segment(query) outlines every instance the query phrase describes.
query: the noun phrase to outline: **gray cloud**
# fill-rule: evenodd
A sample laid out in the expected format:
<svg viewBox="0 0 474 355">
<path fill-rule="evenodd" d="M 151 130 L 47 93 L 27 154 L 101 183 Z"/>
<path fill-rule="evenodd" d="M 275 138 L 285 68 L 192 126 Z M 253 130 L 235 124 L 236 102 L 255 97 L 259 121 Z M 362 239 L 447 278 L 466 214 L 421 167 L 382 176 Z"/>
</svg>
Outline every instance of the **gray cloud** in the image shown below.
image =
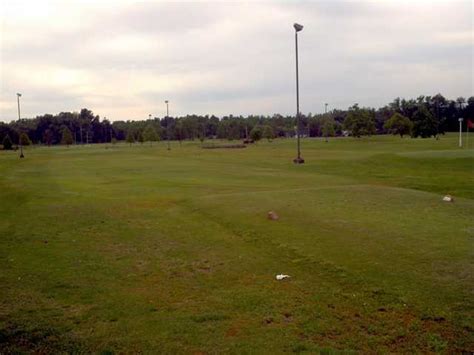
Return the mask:
<svg viewBox="0 0 474 355">
<path fill-rule="evenodd" d="M 2 26 L 0 69 L 0 120 L 16 119 L 15 92 L 23 91 L 23 115 L 31 117 L 41 113 L 89 108 L 99 115 L 114 119 L 133 119 L 147 117 L 150 112 L 159 116 L 164 113 L 163 99 L 171 99 L 174 114 L 201 113 L 232 114 L 291 114 L 294 110 L 294 41 L 293 22 L 298 21 L 306 25 L 300 36 L 301 107 L 304 112 L 321 112 L 325 101 L 333 107 L 345 108 L 356 101 L 363 105 L 379 106 L 398 96 L 410 97 L 440 92 L 449 97 L 472 95 L 472 6 L 470 2 L 365 2 L 331 1 L 286 3 L 274 2 L 249 3 L 197 2 L 145 2 L 55 3 L 32 1 L 7 6 L 24 6 L 19 10 L 13 7 L 0 14 Z"/>
</svg>

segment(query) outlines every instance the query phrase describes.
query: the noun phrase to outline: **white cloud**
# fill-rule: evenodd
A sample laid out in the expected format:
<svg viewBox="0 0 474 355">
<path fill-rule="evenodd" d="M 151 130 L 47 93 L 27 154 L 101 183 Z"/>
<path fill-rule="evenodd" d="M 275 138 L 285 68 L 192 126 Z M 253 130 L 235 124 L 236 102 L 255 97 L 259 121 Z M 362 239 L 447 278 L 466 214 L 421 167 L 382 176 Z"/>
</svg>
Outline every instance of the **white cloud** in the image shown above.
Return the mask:
<svg viewBox="0 0 474 355">
<path fill-rule="evenodd" d="M 301 109 L 305 112 L 322 111 L 324 101 L 343 109 L 355 102 L 365 105 L 381 105 L 398 96 L 408 97 L 440 92 L 449 97 L 472 95 L 472 5 L 470 1 L 459 2 L 393 1 L 373 2 L 333 1 L 285 3 L 279 2 L 200 2 L 68 1 L 56 2 L 34 1 L 3 1 L 6 5 L 0 7 L 1 38 L 0 79 L 0 120 L 16 119 L 15 92 L 23 91 L 24 116 L 89 108 L 99 115 L 114 119 L 146 118 L 149 113 L 164 115 L 164 99 L 171 100 L 174 114 L 201 113 L 228 114 L 271 113 L 278 112 L 285 114 L 294 112 L 294 35 L 292 24 L 297 21 L 306 25 L 300 36 Z"/>
</svg>

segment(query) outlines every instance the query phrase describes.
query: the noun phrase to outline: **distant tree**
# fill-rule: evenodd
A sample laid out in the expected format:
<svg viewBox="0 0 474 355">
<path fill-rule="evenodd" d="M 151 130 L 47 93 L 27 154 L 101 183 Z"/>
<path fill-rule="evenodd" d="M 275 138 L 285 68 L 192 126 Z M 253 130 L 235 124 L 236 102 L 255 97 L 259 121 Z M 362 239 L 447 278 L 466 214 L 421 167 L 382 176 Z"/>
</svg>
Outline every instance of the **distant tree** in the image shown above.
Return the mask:
<svg viewBox="0 0 474 355">
<path fill-rule="evenodd" d="M 199 123 L 198 133 L 197 133 L 199 140 L 200 140 L 202 144 L 206 138 L 206 122 L 208 119 L 206 116 L 205 118 L 200 120 Z"/>
<path fill-rule="evenodd" d="M 322 126 L 322 121 L 321 117 L 311 117 L 308 121 L 308 132 L 310 137 L 316 137 L 321 136 Z"/>
<path fill-rule="evenodd" d="M 233 139 L 250 138 L 250 132 L 257 125 L 262 132 L 262 139 L 268 137 L 268 125 L 272 128 L 275 137 L 291 137 L 295 135 L 294 116 L 276 114 L 272 116 L 250 115 L 245 117 L 229 115 L 221 117 L 191 114 L 181 117 L 150 118 L 146 121 L 110 121 L 104 118 L 102 119 L 91 111 L 85 108 L 77 112 L 61 112 L 57 114 L 46 114 L 30 119 L 22 119 L 0 124 L 0 146 L 7 133 L 14 144 L 18 144 L 21 132 L 26 132 L 33 143 L 42 142 L 49 145 L 62 143 L 63 126 L 69 128 L 75 141 L 79 143 L 93 143 L 110 142 L 114 137 L 119 141 L 125 141 L 128 131 L 135 133 L 134 141 L 141 138 L 137 134 L 140 130 L 144 136 L 147 125 L 152 125 L 163 140 L 168 138 L 177 140 L 214 138 Z M 328 131 L 323 132 L 323 125 L 325 117 L 332 117 L 335 122 L 335 135 L 342 134 L 345 129 L 356 137 L 377 133 L 386 133 L 385 124 L 396 112 L 408 118 L 414 124 L 412 136 L 437 136 L 445 131 L 457 131 L 459 117 L 474 120 L 474 97 L 448 99 L 438 93 L 432 96 L 421 96 L 417 98 L 398 98 L 376 110 L 355 105 L 346 110 L 333 109 L 329 114 L 301 114 L 300 121 L 301 132 L 312 137 L 327 135 Z"/>
<path fill-rule="evenodd" d="M 435 117 L 431 113 L 428 109 L 425 104 L 420 104 L 417 110 L 413 116 L 413 125 L 412 136 L 416 138 L 417 137 L 427 138 L 430 137 L 438 135 L 438 123 Z"/>
<path fill-rule="evenodd" d="M 229 136 L 229 130 L 230 132 L 229 125 L 229 121 L 227 120 L 220 120 L 217 126 L 217 130 L 216 132 L 217 138 L 223 139 L 225 138 L 230 139 Z"/>
<path fill-rule="evenodd" d="M 189 115 L 185 117 L 178 120 L 182 124 L 183 134 L 183 138 L 185 139 L 189 139 L 193 140 L 198 136 L 200 131 L 199 127 L 199 123 L 197 117 L 197 115 Z"/>
<path fill-rule="evenodd" d="M 463 97 L 457 97 L 455 101 L 459 108 L 463 107 L 466 103 L 466 99 Z"/>
<path fill-rule="evenodd" d="M 68 127 L 64 127 L 62 133 L 62 137 L 61 142 L 62 144 L 66 144 L 69 147 L 73 142 L 73 137 L 71 132 L 69 128 Z"/>
<path fill-rule="evenodd" d="M 198 137 L 201 143 L 203 143 L 206 137 L 205 134 L 203 134 L 199 132 L 198 133 Z"/>
<path fill-rule="evenodd" d="M 152 146 L 152 143 L 158 141 L 159 137 L 157 132 L 153 125 L 148 125 L 145 129 L 143 135 L 145 141 L 150 142 L 150 146 Z"/>
<path fill-rule="evenodd" d="M 352 136 L 356 137 L 360 137 L 363 135 L 371 135 L 376 133 L 375 118 L 375 114 L 373 110 L 366 108 L 359 108 L 358 103 L 349 108 L 344 124 L 345 129 L 349 130 Z"/>
<path fill-rule="evenodd" d="M 270 142 L 271 142 L 274 137 L 274 133 L 273 128 L 269 125 L 265 125 L 263 128 L 262 136 Z"/>
<path fill-rule="evenodd" d="M 136 140 L 142 144 L 143 144 L 145 140 L 144 137 L 144 136 L 141 130 L 140 129 L 137 133 L 136 138 Z"/>
<path fill-rule="evenodd" d="M 27 134 L 23 132 L 23 133 L 20 134 L 19 140 L 20 144 L 24 146 L 28 146 L 32 144 L 32 143 L 30 139 Z"/>
<path fill-rule="evenodd" d="M 126 142 L 130 144 L 131 147 L 134 142 L 135 142 L 135 138 L 133 132 L 132 133 L 130 129 L 127 133 L 126 140 Z"/>
<path fill-rule="evenodd" d="M 185 128 L 183 124 L 183 119 L 182 121 L 181 119 L 177 121 L 175 125 L 175 137 L 179 142 L 181 147 L 181 143 L 184 138 L 185 140 Z"/>
<path fill-rule="evenodd" d="M 411 133 L 413 127 L 413 123 L 406 117 L 397 112 L 393 114 L 389 120 L 385 122 L 384 127 L 388 132 L 395 135 L 399 134 L 402 139 L 403 136 Z"/>
<path fill-rule="evenodd" d="M 53 141 L 53 133 L 51 129 L 46 129 L 44 132 L 43 137 L 43 141 L 49 146 L 51 146 Z"/>
<path fill-rule="evenodd" d="M 8 133 L 4 138 L 2 142 L 3 148 L 5 150 L 11 150 L 13 149 L 13 145 L 12 141 L 9 136 Z"/>
<path fill-rule="evenodd" d="M 262 139 L 263 133 L 263 132 L 260 126 L 257 125 L 251 130 L 250 135 L 251 139 L 256 142 L 257 142 Z"/>
<path fill-rule="evenodd" d="M 460 113 L 464 118 L 471 119 L 471 121 L 474 120 L 474 97 L 472 96 L 467 99 L 467 104 L 466 106 Z"/>
<path fill-rule="evenodd" d="M 201 145 L 204 141 L 206 137 L 206 127 L 205 123 L 200 122 L 199 127 L 197 132 L 197 136 L 201 143 Z"/>
<path fill-rule="evenodd" d="M 322 126 L 321 131 L 322 129 L 322 134 L 325 138 L 325 141 L 328 142 L 328 137 L 333 137 L 335 134 L 335 127 L 336 123 L 334 119 L 330 117 L 325 117 L 322 122 Z"/>
</svg>

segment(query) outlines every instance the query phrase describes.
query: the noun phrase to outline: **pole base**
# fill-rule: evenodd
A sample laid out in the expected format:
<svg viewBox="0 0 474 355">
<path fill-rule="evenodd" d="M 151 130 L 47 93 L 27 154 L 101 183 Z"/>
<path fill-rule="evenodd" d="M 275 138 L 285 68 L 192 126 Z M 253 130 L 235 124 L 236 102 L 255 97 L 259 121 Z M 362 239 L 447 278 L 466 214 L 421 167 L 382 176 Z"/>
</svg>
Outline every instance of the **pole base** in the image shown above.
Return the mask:
<svg viewBox="0 0 474 355">
<path fill-rule="evenodd" d="M 305 160 L 303 158 L 299 157 L 296 158 L 292 161 L 296 164 L 304 164 L 305 162 Z"/>
<path fill-rule="evenodd" d="M 22 152 L 20 155 L 20 158 L 24 158 L 24 156 Z"/>
</svg>

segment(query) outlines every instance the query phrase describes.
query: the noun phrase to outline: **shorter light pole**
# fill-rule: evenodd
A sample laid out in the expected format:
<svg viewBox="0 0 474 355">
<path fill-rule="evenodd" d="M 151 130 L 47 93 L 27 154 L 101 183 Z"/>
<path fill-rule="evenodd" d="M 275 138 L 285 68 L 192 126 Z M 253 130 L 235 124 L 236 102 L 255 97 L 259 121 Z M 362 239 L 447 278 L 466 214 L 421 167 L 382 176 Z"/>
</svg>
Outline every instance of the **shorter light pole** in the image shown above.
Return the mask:
<svg viewBox="0 0 474 355">
<path fill-rule="evenodd" d="M 21 117 L 20 112 L 20 97 L 23 95 L 20 93 L 15 94 L 17 95 L 18 114 L 18 118 L 20 122 Z M 23 149 L 21 138 L 21 132 L 19 137 L 20 153 L 20 158 L 24 158 Z"/>
<path fill-rule="evenodd" d="M 149 114 L 148 117 L 149 115 L 149 120 L 151 120 L 151 116 L 153 115 Z"/>
<path fill-rule="evenodd" d="M 460 118 L 458 119 L 459 123 L 459 147 L 462 148 L 462 126 L 463 118 Z"/>
<path fill-rule="evenodd" d="M 327 111 L 328 103 L 325 103 L 325 114 L 327 114 Z"/>
<path fill-rule="evenodd" d="M 170 137 L 169 122 L 170 124 L 169 117 L 169 100 L 165 100 L 167 111 L 167 139 L 168 145 L 167 149 L 170 150 Z"/>
</svg>

